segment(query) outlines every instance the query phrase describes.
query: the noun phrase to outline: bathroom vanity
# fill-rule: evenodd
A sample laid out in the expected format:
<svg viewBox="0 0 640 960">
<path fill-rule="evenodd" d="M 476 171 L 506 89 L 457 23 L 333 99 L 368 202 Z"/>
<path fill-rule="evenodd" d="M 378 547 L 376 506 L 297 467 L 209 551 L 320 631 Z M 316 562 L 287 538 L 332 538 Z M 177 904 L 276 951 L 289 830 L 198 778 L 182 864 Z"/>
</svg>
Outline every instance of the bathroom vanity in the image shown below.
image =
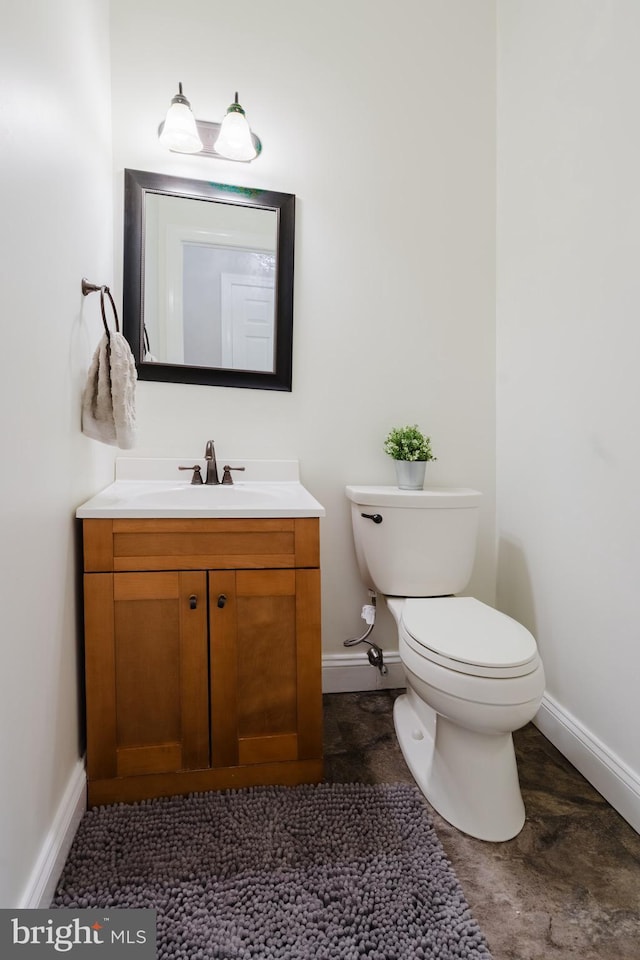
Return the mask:
<svg viewBox="0 0 640 960">
<path fill-rule="evenodd" d="M 187 481 L 119 480 L 78 510 L 83 526 L 88 805 L 137 800 L 163 795 L 264 784 L 316 782 L 322 778 L 322 724 L 320 616 L 319 519 L 325 511 L 297 480 L 249 480 L 227 489 L 190 486 Z M 246 461 L 248 478 L 262 472 L 256 461 Z M 134 461 L 124 461 L 124 470 L 131 472 Z"/>
</svg>

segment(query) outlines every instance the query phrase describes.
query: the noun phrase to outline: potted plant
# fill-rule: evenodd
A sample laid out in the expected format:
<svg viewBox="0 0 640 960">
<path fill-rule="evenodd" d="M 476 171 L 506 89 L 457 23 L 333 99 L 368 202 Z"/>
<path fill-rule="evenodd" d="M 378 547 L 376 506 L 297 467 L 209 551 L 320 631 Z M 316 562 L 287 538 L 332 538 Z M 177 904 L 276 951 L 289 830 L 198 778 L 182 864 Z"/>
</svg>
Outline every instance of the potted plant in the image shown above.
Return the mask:
<svg viewBox="0 0 640 960">
<path fill-rule="evenodd" d="M 393 458 L 396 471 L 397 481 L 399 489 L 422 489 L 424 484 L 426 462 L 438 459 L 433 454 L 431 447 L 431 439 L 423 434 L 416 424 L 391 429 L 384 442 L 384 451 Z"/>
</svg>

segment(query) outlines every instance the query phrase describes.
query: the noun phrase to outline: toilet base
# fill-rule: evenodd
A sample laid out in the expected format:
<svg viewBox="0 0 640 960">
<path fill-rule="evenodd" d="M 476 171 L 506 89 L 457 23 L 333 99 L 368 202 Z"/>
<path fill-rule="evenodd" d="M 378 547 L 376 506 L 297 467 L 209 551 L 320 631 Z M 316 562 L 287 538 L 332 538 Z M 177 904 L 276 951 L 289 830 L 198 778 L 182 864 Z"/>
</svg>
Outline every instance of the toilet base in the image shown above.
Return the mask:
<svg viewBox="0 0 640 960">
<path fill-rule="evenodd" d="M 510 840 L 519 833 L 525 823 L 525 810 L 520 790 L 515 756 L 511 734 L 485 734 L 462 728 L 434 712 L 409 686 L 407 694 L 397 697 L 394 706 L 394 725 L 403 756 L 416 782 L 430 803 L 441 816 L 459 830 L 478 839 L 495 842 Z"/>
</svg>

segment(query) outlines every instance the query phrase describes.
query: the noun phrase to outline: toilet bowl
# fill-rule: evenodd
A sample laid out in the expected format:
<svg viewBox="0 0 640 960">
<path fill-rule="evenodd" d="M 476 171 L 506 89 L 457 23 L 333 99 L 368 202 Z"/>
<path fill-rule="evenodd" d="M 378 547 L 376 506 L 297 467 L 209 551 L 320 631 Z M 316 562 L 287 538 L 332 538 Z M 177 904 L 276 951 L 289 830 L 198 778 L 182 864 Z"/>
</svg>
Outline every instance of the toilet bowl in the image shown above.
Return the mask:
<svg viewBox="0 0 640 960">
<path fill-rule="evenodd" d="M 517 835 L 526 821 L 511 733 L 530 721 L 537 711 L 544 691 L 544 671 L 533 636 L 520 623 L 473 598 L 453 596 L 467 585 L 473 563 L 480 493 L 462 488 L 440 488 L 408 492 L 389 487 L 349 487 L 346 494 L 352 502 L 352 519 L 357 559 L 363 580 L 370 589 L 383 594 L 398 627 L 399 652 L 408 690 L 394 702 L 394 723 L 400 747 L 415 780 L 433 807 L 456 828 L 482 840 L 505 841 Z"/>
<path fill-rule="evenodd" d="M 519 833 L 526 819 L 520 790 L 511 732 L 528 723 L 537 712 L 544 688 L 544 673 L 533 636 L 517 622 L 472 598 L 389 599 L 386 601 L 398 625 L 400 655 L 407 683 L 407 693 L 396 700 L 393 717 L 401 749 L 413 776 L 435 809 L 451 824 L 477 838 L 492 841 L 508 840 Z"/>
</svg>

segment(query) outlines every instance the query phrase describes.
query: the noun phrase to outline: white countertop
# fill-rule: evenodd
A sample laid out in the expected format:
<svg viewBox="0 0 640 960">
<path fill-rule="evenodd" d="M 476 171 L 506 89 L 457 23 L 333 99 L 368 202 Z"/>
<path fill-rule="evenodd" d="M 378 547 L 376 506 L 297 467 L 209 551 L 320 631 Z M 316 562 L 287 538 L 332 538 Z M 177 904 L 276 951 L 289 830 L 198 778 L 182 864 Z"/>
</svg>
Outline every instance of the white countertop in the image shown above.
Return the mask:
<svg viewBox="0 0 640 960">
<path fill-rule="evenodd" d="M 321 517 L 325 515 L 325 509 L 300 482 L 298 461 L 261 461 L 218 458 L 218 474 L 222 476 L 222 465 L 245 466 L 243 474 L 235 473 L 233 485 L 192 485 L 189 472 L 178 472 L 178 466 L 201 464 L 202 476 L 206 476 L 205 461 L 199 458 L 157 459 L 119 458 L 116 462 L 116 478 L 114 482 L 79 507 L 75 516 L 82 519 L 95 518 L 248 518 Z"/>
</svg>

